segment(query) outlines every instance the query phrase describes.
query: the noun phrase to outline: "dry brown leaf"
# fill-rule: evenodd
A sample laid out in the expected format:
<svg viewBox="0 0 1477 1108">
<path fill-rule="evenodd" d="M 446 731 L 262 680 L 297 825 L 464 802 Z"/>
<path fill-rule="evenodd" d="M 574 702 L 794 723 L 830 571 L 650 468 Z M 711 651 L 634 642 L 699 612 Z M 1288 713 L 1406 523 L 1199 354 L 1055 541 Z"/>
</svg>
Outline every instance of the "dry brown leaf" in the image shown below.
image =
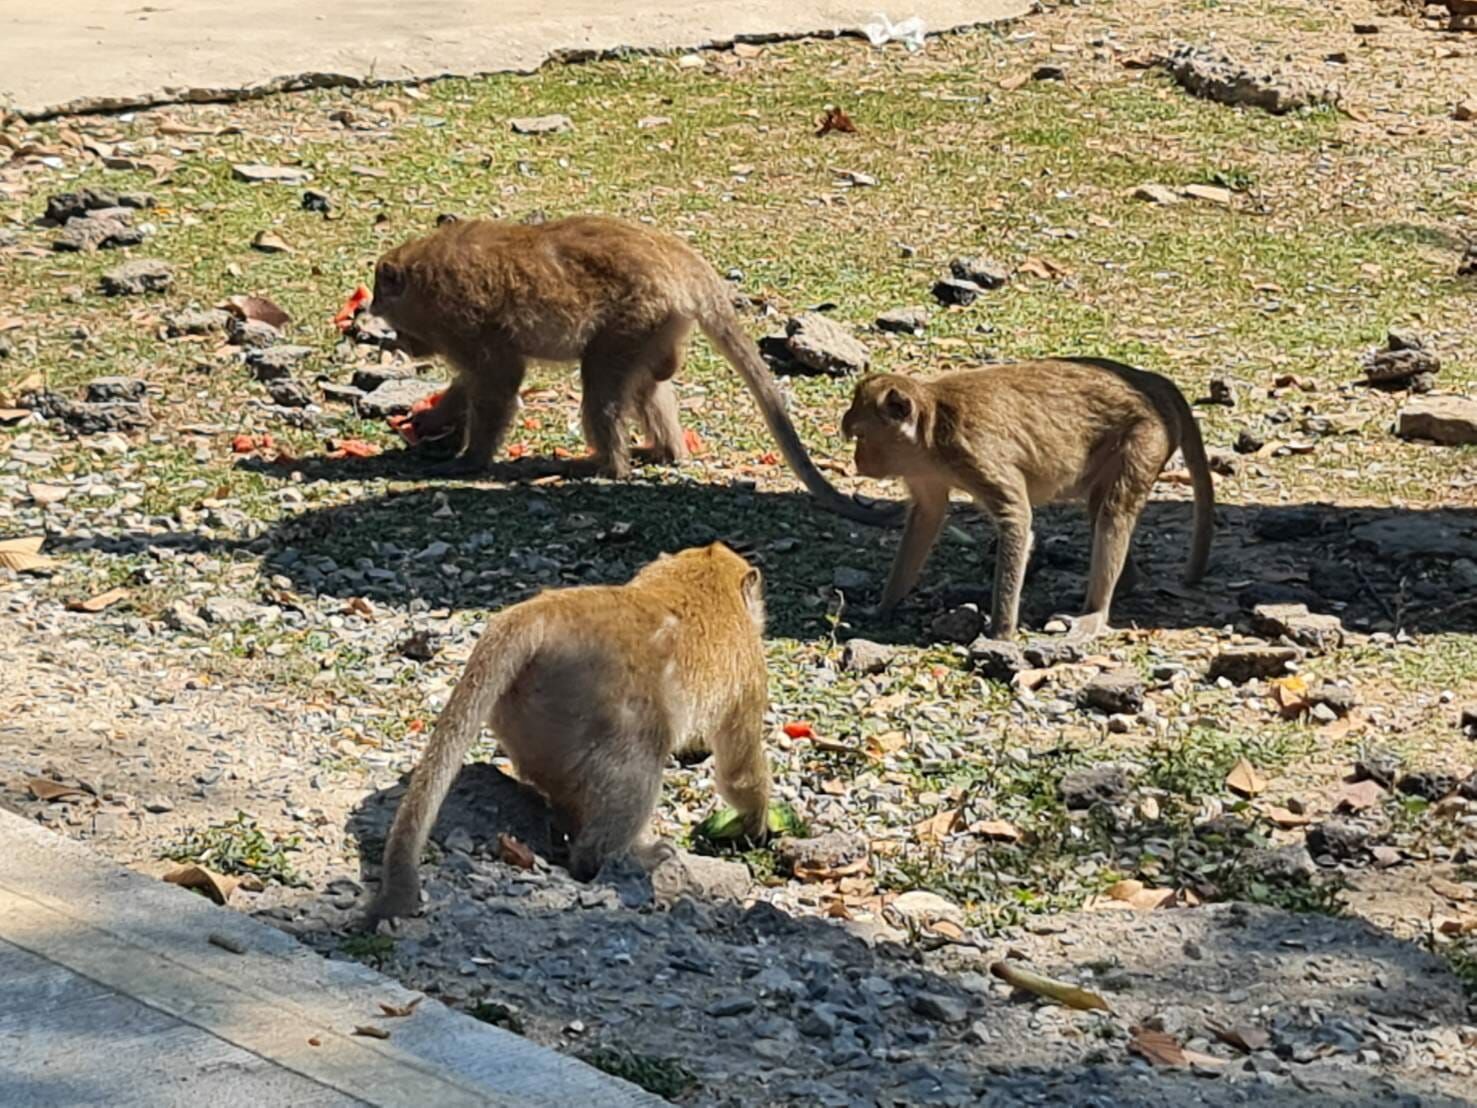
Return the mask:
<svg viewBox="0 0 1477 1108">
<path fill-rule="evenodd" d="M 868 872 L 868 860 L 864 857 L 838 867 L 795 865 L 792 870 L 793 877 L 804 882 L 822 882 L 863 875 Z"/>
<path fill-rule="evenodd" d="M 514 836 L 505 832 L 499 832 L 497 840 L 498 856 L 505 863 L 526 870 L 532 870 L 536 865 L 537 859 L 535 854 L 529 847 Z"/>
<path fill-rule="evenodd" d="M 1029 75 L 1024 73 L 1016 73 L 1001 79 L 998 83 L 999 87 L 1006 91 L 1014 91 L 1024 86 L 1030 79 Z"/>
<path fill-rule="evenodd" d="M 1458 936 L 1477 932 L 1477 917 L 1471 918 L 1447 918 L 1440 921 L 1437 928 L 1441 934 L 1452 936 Z"/>
<path fill-rule="evenodd" d="M 1336 812 L 1348 813 L 1361 811 L 1381 804 L 1387 795 L 1386 791 L 1378 782 L 1371 780 L 1364 780 L 1344 786 L 1337 798 L 1334 807 Z"/>
<path fill-rule="evenodd" d="M 290 253 L 294 250 L 281 236 L 271 231 L 265 230 L 257 233 L 253 238 L 251 244 L 253 248 L 266 253 Z"/>
<path fill-rule="evenodd" d="M 392 1005 L 385 1002 L 378 1002 L 379 1006 L 386 1017 L 395 1018 L 403 1018 L 412 1015 L 417 1006 L 424 1000 L 425 996 L 418 996 L 403 1006 Z"/>
<path fill-rule="evenodd" d="M 1033 255 L 1026 258 L 1017 266 L 1017 272 L 1029 274 L 1047 280 L 1056 280 L 1066 275 L 1068 271 L 1065 267 L 1049 259 Z"/>
<path fill-rule="evenodd" d="M 1109 1004 L 1099 995 L 1074 985 L 1041 975 L 1009 961 L 998 961 L 991 964 L 989 972 L 1014 987 L 1057 1002 L 1074 1009 L 1111 1011 Z"/>
<path fill-rule="evenodd" d="M 241 295 L 235 295 L 228 298 L 217 307 L 232 312 L 242 319 L 260 321 L 280 329 L 292 321 L 287 312 L 272 301 L 264 297 Z"/>
<path fill-rule="evenodd" d="M 359 1025 L 354 1028 L 352 1034 L 356 1036 L 368 1037 L 382 1040 L 386 1040 L 391 1037 L 389 1032 L 381 1028 L 371 1025 Z"/>
<path fill-rule="evenodd" d="M 840 133 L 855 133 L 857 129 L 854 123 L 842 108 L 834 105 L 828 105 L 815 133 L 819 137 L 833 132 Z"/>
<path fill-rule="evenodd" d="M 1454 902 L 1462 902 L 1477 899 L 1477 893 L 1471 886 L 1453 881 L 1440 877 L 1432 877 L 1429 882 L 1431 889 L 1438 894 Z"/>
<path fill-rule="evenodd" d="M 1031 691 L 1037 690 L 1053 677 L 1053 671 L 1049 669 L 1026 669 L 1018 672 L 1012 677 L 1011 682 L 1014 687 Z"/>
<path fill-rule="evenodd" d="M 1136 879 L 1126 879 L 1116 883 L 1105 890 L 1105 894 L 1113 900 L 1123 902 L 1137 910 L 1152 910 L 1174 904 L 1175 894 L 1173 889 L 1148 887 Z"/>
<path fill-rule="evenodd" d="M 1262 792 L 1265 787 L 1265 781 L 1252 764 L 1244 758 L 1240 758 L 1227 775 L 1225 783 L 1230 790 L 1244 797 L 1251 798 Z"/>
<path fill-rule="evenodd" d="M 1266 811 L 1266 817 L 1280 828 L 1293 829 L 1309 825 L 1313 821 L 1306 814 L 1296 813 L 1287 808 L 1281 807 L 1272 807 Z"/>
<path fill-rule="evenodd" d="M 30 409 L 18 408 L 0 407 L 0 424 L 6 424 L 16 422 L 24 418 L 30 414 Z"/>
<path fill-rule="evenodd" d="M 28 780 L 28 789 L 37 800 L 50 801 L 76 796 L 85 795 L 85 791 L 79 787 L 65 785 L 47 778 L 33 777 Z"/>
<path fill-rule="evenodd" d="M 202 892 L 218 905 L 225 905 L 232 894 L 242 883 L 236 878 L 220 874 L 198 865 L 188 865 L 164 874 L 163 880 L 181 887 Z"/>
<path fill-rule="evenodd" d="M 1284 719 L 1296 718 L 1307 712 L 1312 706 L 1308 696 L 1308 687 L 1305 679 L 1298 675 L 1292 675 L 1274 679 L 1270 682 L 1272 697 Z"/>
<path fill-rule="evenodd" d="M 66 606 L 68 610 L 77 612 L 94 613 L 100 612 L 125 598 L 129 594 L 127 589 L 119 587 L 111 589 L 92 597 L 82 600 L 76 600 L 67 602 Z"/>
<path fill-rule="evenodd" d="M 1184 1049 L 1173 1036 L 1165 1032 L 1153 1030 L 1142 1026 L 1134 1026 L 1131 1032 L 1132 1036 L 1129 1045 L 1129 1050 L 1141 1056 L 1154 1065 L 1169 1067 L 1186 1067 L 1188 1063 Z"/>
<path fill-rule="evenodd" d="M 915 825 L 914 830 L 919 842 L 931 844 L 938 844 L 959 828 L 962 823 L 962 812 L 956 808 L 939 812 Z"/>
<path fill-rule="evenodd" d="M 1247 1025 L 1224 1026 L 1211 1022 L 1207 1026 L 1220 1040 L 1245 1053 L 1253 1053 L 1264 1049 L 1270 1044 L 1270 1035 L 1265 1030 Z"/>
<path fill-rule="evenodd" d="M 875 760 L 879 760 L 904 748 L 907 744 L 905 732 L 894 730 L 875 735 L 868 736 L 864 744 L 864 748 L 868 756 Z"/>
<path fill-rule="evenodd" d="M 40 550 L 45 540 L 45 536 L 25 536 L 0 541 L 0 568 L 7 568 L 19 572 L 26 572 L 49 568 L 56 564 L 55 560 L 46 555 L 41 554 Z"/>
<path fill-rule="evenodd" d="M 944 919 L 937 919 L 926 926 L 925 931 L 943 938 L 950 942 L 958 943 L 962 941 L 965 933 L 963 928 L 957 924 Z"/>
<path fill-rule="evenodd" d="M 991 840 L 1015 843 L 1021 840 L 1021 833 L 1011 822 L 1003 820 L 982 820 L 971 824 L 967 829 L 969 833 Z"/>
</svg>

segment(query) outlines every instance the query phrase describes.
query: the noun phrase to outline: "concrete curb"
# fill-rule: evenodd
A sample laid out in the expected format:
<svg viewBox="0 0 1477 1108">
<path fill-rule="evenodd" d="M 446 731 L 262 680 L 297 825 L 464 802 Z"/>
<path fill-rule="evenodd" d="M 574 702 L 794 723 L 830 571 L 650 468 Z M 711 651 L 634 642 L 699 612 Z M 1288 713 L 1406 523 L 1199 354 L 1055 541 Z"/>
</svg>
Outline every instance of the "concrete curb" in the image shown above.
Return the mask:
<svg viewBox="0 0 1477 1108">
<path fill-rule="evenodd" d="M 128 1099 L 130 1043 L 120 1041 L 112 1052 L 88 1047 L 92 1039 L 129 1034 L 116 1012 L 126 1003 L 136 1025 L 141 1011 L 160 1026 L 137 1034 L 136 1054 L 156 1065 L 162 1054 L 178 1059 L 178 1081 L 197 1080 L 213 1104 L 262 1108 L 259 1098 L 233 1099 L 228 1063 L 206 1072 L 176 1040 L 202 1044 L 200 1051 L 248 1059 L 258 1078 L 280 1078 L 312 1093 L 312 1104 L 427 1105 L 594 1105 L 636 1108 L 665 1102 L 582 1063 L 423 998 L 409 1018 L 385 1018 L 378 1004 L 404 1005 L 419 995 L 357 963 L 328 961 L 277 930 L 174 886 L 116 866 L 77 843 L 0 809 L 0 963 L 50 978 L 45 997 L 31 1012 L 10 1010 L 0 1030 L 0 1105 L 75 1104 L 61 1089 L 90 1077 L 112 1089 L 112 1105 L 165 1103 L 147 1086 Z M 72 998 L 82 988 L 86 1003 L 73 1003 L 53 1045 L 45 1041 L 60 999 Z M 390 1031 L 387 1041 L 351 1034 L 364 1023 Z M 240 955 L 208 941 L 214 934 L 245 950 Z"/>
<path fill-rule="evenodd" d="M 727 47 L 738 41 L 762 42 L 813 36 L 854 35 L 884 7 L 878 0 L 777 0 L 693 0 L 677 7 L 643 0 L 564 0 L 540 5 L 470 4 L 444 0 L 357 0 L 352 6 L 331 8 L 289 0 L 199 0 L 166 8 L 135 7 L 104 0 L 43 4 L 29 0 L 0 0 L 0 99 L 28 119 L 188 102 L 234 101 L 305 88 L 399 84 L 445 77 L 532 72 L 551 61 L 577 61 L 622 54 Z M 919 16 L 930 34 L 989 25 L 1027 15 L 1031 0 L 912 0 L 896 17 Z"/>
</svg>

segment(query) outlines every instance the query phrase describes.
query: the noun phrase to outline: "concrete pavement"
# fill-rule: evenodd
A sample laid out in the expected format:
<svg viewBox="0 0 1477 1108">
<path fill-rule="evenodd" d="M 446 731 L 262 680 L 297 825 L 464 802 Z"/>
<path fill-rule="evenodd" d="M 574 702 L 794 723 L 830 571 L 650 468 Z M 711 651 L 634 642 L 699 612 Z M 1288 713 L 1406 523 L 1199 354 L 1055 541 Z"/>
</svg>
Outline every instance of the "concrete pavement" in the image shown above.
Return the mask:
<svg viewBox="0 0 1477 1108">
<path fill-rule="evenodd" d="M 353 0 L 332 4 L 285 0 L 180 0 L 153 5 L 117 0 L 0 0 L 0 99 L 30 117 L 183 101 L 231 99 L 260 92 L 325 85 L 417 80 L 440 76 L 532 71 L 553 57 L 597 55 L 619 49 L 646 50 L 726 45 L 738 38 L 762 39 L 852 31 L 875 18 L 881 0 L 592 0 L 550 0 L 542 5 L 489 0 Z M 1026 14 L 1030 0 L 912 0 L 887 12 L 895 22 L 919 15 L 930 32 L 996 22 Z"/>
<path fill-rule="evenodd" d="M 352 1105 L 413 1106 L 600 1106 L 607 1108 L 644 1108 L 665 1102 L 577 1061 L 424 998 L 406 1018 L 386 1018 L 379 1003 L 403 1006 L 419 995 L 357 963 L 327 961 L 274 929 L 170 884 L 113 865 L 77 843 L 0 809 L 0 1104 L 8 1108 L 76 1108 L 83 1105 L 255 1108 L 286 1104 L 324 1108 Z M 353 1034 L 363 1024 L 390 1032 L 384 1040 Z M 241 954 L 210 941 L 213 935 Z"/>
</svg>

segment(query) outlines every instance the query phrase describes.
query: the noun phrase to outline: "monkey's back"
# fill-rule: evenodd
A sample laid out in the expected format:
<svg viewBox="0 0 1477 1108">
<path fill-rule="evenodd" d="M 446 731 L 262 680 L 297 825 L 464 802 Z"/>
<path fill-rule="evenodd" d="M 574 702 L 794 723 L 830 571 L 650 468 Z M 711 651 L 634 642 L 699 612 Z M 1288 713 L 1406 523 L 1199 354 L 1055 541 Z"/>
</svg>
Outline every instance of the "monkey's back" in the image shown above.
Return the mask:
<svg viewBox="0 0 1477 1108">
<path fill-rule="evenodd" d="M 938 405 L 938 438 L 940 449 L 994 458 L 1002 465 L 1026 474 L 1033 487 L 1034 503 L 1077 495 L 1078 482 L 1121 445 L 1129 433 L 1149 425 L 1162 432 L 1163 464 L 1179 445 L 1181 421 L 1178 405 L 1185 404 L 1173 383 L 1158 374 L 1106 360 L 1061 358 L 1033 360 L 947 374 L 928 383 Z"/>
</svg>

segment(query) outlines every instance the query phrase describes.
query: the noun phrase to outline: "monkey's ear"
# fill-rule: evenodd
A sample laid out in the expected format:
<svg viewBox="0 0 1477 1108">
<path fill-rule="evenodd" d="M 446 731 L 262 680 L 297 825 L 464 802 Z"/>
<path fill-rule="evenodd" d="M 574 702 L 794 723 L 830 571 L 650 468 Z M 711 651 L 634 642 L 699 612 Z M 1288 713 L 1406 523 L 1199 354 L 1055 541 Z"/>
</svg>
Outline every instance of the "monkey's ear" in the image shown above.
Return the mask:
<svg viewBox="0 0 1477 1108">
<path fill-rule="evenodd" d="M 905 423 L 911 419 L 914 411 L 913 401 L 905 394 L 894 388 L 889 388 L 883 395 L 881 403 L 881 410 L 884 416 L 891 421 L 900 424 Z"/>
<path fill-rule="evenodd" d="M 387 261 L 381 261 L 376 270 L 375 281 L 377 297 L 395 296 L 404 290 L 405 283 L 405 275 L 403 270 L 393 262 Z"/>
<path fill-rule="evenodd" d="M 752 609 L 762 604 L 763 589 L 761 572 L 756 568 L 749 567 L 741 582 L 740 591 L 746 605 Z"/>
</svg>

